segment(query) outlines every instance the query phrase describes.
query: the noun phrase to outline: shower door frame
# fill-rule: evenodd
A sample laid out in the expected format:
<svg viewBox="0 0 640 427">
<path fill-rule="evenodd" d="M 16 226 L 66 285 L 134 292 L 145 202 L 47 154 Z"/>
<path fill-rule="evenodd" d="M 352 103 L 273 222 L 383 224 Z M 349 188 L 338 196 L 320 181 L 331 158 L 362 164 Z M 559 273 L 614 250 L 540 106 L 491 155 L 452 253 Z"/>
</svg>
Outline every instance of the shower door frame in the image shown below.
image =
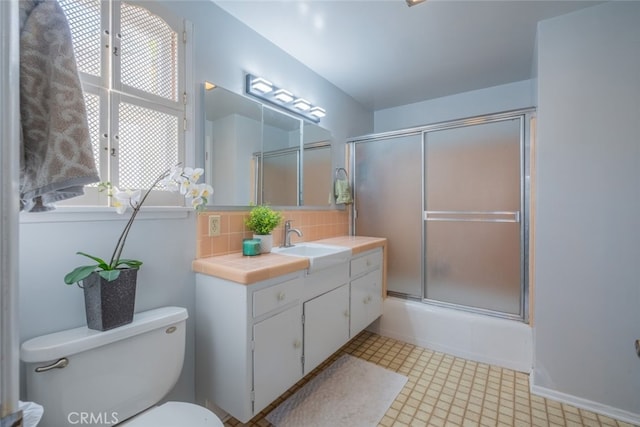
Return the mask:
<svg viewBox="0 0 640 427">
<path fill-rule="evenodd" d="M 532 141 L 532 124 L 535 119 L 536 109 L 532 107 L 447 121 L 416 127 L 352 138 L 347 140 L 351 181 L 353 192 L 354 202 L 351 206 L 351 227 L 353 231 L 353 235 L 357 235 L 357 186 L 355 182 L 357 173 L 356 168 L 356 144 L 409 136 L 421 135 L 422 178 L 421 187 L 421 203 L 423 211 L 421 225 L 421 249 L 423 262 L 420 267 L 421 287 L 421 294 L 419 298 L 387 290 L 388 295 L 404 299 L 417 300 L 426 304 L 497 317 L 521 321 L 527 323 L 529 319 L 529 235 L 531 175 L 530 164 Z M 426 188 L 425 174 L 426 160 L 426 136 L 430 132 L 466 127 L 476 125 L 506 121 L 515 119 L 520 120 L 520 212 L 519 216 L 520 224 L 520 313 L 514 314 L 434 300 L 426 299 L 426 267 L 424 262 L 426 255 Z"/>
</svg>

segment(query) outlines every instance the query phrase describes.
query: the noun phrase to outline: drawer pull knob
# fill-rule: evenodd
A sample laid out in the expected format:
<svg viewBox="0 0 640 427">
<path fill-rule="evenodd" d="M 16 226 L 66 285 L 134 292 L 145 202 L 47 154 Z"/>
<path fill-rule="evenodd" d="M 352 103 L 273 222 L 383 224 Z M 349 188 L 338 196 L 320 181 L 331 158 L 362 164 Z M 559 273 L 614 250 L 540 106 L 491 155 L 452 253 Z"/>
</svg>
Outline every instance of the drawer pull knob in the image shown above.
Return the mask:
<svg viewBox="0 0 640 427">
<path fill-rule="evenodd" d="M 278 301 L 282 301 L 286 298 L 286 294 L 283 292 L 279 292 L 277 296 Z"/>
<path fill-rule="evenodd" d="M 343 314 L 344 314 L 344 316 L 348 318 L 349 316 L 349 311 L 347 310 L 345 310 Z"/>
<path fill-rule="evenodd" d="M 301 341 L 297 339 L 295 340 L 294 341 L 293 346 L 295 349 L 299 349 L 301 346 Z"/>
<path fill-rule="evenodd" d="M 367 267 L 371 266 L 371 260 L 369 259 L 367 259 L 366 264 Z"/>
</svg>

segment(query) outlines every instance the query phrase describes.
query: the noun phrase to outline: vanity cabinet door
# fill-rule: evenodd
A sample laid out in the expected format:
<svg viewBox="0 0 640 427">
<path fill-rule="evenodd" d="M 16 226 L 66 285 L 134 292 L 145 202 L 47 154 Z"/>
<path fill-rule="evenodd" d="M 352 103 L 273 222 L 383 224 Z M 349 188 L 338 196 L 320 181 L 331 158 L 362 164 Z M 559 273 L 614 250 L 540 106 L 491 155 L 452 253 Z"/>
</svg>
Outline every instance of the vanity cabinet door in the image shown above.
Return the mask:
<svg viewBox="0 0 640 427">
<path fill-rule="evenodd" d="M 376 269 L 357 279 L 351 282 L 351 306 L 350 336 L 353 337 L 364 329 L 382 314 L 382 275 L 380 269 Z"/>
<path fill-rule="evenodd" d="M 347 283 L 335 289 L 310 300 L 304 303 L 304 375 L 311 371 L 347 342 L 349 338 L 349 287 Z"/>
<path fill-rule="evenodd" d="M 273 401 L 302 377 L 302 311 L 300 303 L 284 311 L 257 323 L 253 327 L 254 340 L 253 365 L 254 415 Z"/>
</svg>

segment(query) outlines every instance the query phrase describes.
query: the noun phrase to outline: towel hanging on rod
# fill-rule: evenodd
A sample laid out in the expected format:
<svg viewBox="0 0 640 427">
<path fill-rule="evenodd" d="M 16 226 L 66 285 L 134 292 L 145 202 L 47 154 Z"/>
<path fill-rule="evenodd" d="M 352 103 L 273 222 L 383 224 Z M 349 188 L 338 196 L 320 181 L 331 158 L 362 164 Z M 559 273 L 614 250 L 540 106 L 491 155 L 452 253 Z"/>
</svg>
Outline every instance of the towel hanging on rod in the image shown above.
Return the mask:
<svg viewBox="0 0 640 427">
<path fill-rule="evenodd" d="M 349 181 L 348 172 L 343 168 L 336 168 L 335 172 L 334 185 L 334 195 L 336 204 L 349 204 L 353 203 Z M 342 179 L 340 173 L 343 173 L 344 177 Z"/>
</svg>

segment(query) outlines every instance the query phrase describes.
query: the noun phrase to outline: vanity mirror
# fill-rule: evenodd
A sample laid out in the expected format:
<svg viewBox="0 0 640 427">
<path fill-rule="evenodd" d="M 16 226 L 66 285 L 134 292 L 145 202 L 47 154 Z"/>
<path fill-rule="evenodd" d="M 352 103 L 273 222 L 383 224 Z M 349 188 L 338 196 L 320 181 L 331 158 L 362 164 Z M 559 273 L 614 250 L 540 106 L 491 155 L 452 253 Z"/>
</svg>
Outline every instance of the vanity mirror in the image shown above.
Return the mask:
<svg viewBox="0 0 640 427">
<path fill-rule="evenodd" d="M 266 106 L 258 102 L 220 87 L 204 84 L 204 157 L 205 179 L 214 189 L 214 193 L 208 204 L 219 207 L 238 206 L 265 203 L 275 206 L 301 206 L 328 207 L 330 190 L 332 185 L 331 135 L 329 131 L 315 124 Z"/>
</svg>

